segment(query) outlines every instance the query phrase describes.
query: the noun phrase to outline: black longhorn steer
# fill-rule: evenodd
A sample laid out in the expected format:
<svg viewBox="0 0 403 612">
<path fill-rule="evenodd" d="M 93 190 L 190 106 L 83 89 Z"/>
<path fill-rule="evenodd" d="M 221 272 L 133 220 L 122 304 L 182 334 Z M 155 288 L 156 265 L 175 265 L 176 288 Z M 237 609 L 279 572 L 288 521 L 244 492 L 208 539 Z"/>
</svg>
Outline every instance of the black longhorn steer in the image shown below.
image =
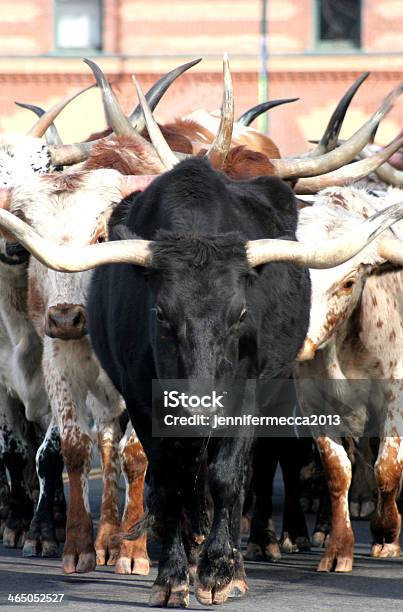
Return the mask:
<svg viewBox="0 0 403 612">
<path fill-rule="evenodd" d="M 295 239 L 297 215 L 293 193 L 285 183 L 274 177 L 263 177 L 248 181 L 233 181 L 220 172 L 213 170 L 207 161 L 197 158 L 181 162 L 171 171 L 157 178 L 145 192 L 127 197 L 113 213 L 110 225 L 110 240 L 137 237 L 157 241 L 152 247 L 152 265 L 149 269 L 127 264 L 110 264 L 95 270 L 89 297 L 89 329 L 94 349 L 104 368 L 124 398 L 133 424 L 150 462 L 158 523 L 162 527 L 163 541 L 158 573 L 150 600 L 150 605 L 187 606 L 189 597 L 188 563 L 181 538 L 180 521 L 182 509 L 188 505 L 205 440 L 192 438 L 173 439 L 151 437 L 152 379 L 202 378 L 212 380 L 264 379 L 269 390 L 271 379 L 288 376 L 288 370 L 304 341 L 309 321 L 310 285 L 308 270 L 286 263 L 274 263 L 251 268 L 248 264 L 245 247 L 246 240 L 265 238 Z M 204 604 L 224 602 L 228 596 L 244 593 L 247 588 L 240 550 L 240 527 L 243 496 L 243 483 L 250 460 L 251 437 L 212 438 L 208 444 L 208 482 L 214 505 L 213 525 L 200 551 L 195 585 L 197 599 Z"/>
</svg>

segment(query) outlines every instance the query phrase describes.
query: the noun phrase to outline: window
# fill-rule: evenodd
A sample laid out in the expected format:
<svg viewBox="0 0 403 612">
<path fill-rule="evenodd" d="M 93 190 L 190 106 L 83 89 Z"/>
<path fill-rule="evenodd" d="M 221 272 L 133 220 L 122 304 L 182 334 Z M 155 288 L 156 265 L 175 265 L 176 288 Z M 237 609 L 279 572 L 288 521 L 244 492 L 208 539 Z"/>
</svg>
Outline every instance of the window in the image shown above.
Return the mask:
<svg viewBox="0 0 403 612">
<path fill-rule="evenodd" d="M 55 0 L 55 30 L 56 46 L 57 50 L 75 51 L 90 50 L 102 50 L 102 0 Z"/>
<path fill-rule="evenodd" d="M 357 48 L 361 47 L 361 0 L 316 0 L 316 17 L 317 31 L 316 42 L 319 49 L 338 50 Z"/>
</svg>

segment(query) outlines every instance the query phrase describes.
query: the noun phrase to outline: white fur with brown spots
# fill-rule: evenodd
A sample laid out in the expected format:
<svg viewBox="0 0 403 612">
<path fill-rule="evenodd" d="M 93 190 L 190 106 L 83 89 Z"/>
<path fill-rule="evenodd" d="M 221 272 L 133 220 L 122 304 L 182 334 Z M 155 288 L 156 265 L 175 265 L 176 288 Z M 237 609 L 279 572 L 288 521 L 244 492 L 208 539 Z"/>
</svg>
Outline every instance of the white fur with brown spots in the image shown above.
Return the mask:
<svg viewBox="0 0 403 612">
<path fill-rule="evenodd" d="M 371 523 L 374 540 L 372 555 L 378 557 L 399 556 L 400 516 L 397 509 L 396 498 L 400 487 L 403 464 L 402 434 L 403 372 L 403 272 L 398 269 L 375 273 L 386 262 L 377 255 L 376 244 L 385 234 L 347 263 L 327 271 L 311 270 L 312 292 L 311 320 L 305 345 L 300 355 L 302 360 L 296 368 L 299 379 L 316 379 L 336 381 L 338 399 L 348 406 L 342 418 L 359 432 L 372 410 L 380 412 L 384 420 L 380 433 L 381 443 L 375 466 L 375 474 L 378 490 L 378 505 Z M 403 192 L 392 188 L 382 197 L 375 197 L 362 189 L 350 188 L 330 188 L 320 193 L 312 206 L 301 210 L 297 237 L 302 240 L 325 240 L 339 235 L 364 218 L 389 205 L 402 200 Z M 322 571 L 348 571 L 352 570 L 354 539 L 351 528 L 347 502 L 351 476 L 351 464 L 341 440 L 322 436 L 317 441 L 327 476 L 332 502 L 333 524 L 330 540 L 318 569 Z M 304 385 L 299 382 L 299 398 L 302 408 L 311 409 L 304 391 Z M 368 385 L 345 386 L 343 380 L 368 380 Z M 314 401 L 319 412 L 323 409 L 323 398 L 313 399 L 311 394 L 308 401 Z M 386 232 L 400 236 L 401 223 Z M 370 381 L 383 381 L 372 386 Z"/>
<path fill-rule="evenodd" d="M 43 340 L 43 373 L 53 415 L 60 430 L 62 451 L 70 483 L 70 493 L 67 522 L 66 540 L 63 556 L 63 568 L 66 573 L 91 571 L 97 564 L 116 563 L 119 573 L 149 573 L 146 545 L 129 550 L 119 540 L 120 525 L 118 512 L 119 442 L 121 437 L 119 417 L 124 409 L 123 401 L 98 363 L 92 351 L 85 328 L 86 291 L 92 273 L 66 274 L 49 270 L 32 257 L 29 268 L 28 310 L 37 332 Z M 13 189 L 9 208 L 12 213 L 19 215 L 45 238 L 68 245 L 84 245 L 107 239 L 107 221 L 114 205 L 122 200 L 119 186 L 120 174 L 113 170 L 96 170 L 87 172 L 55 174 L 36 178 Z M 100 524 L 95 544 L 92 533 L 92 522 L 88 497 L 88 479 L 93 441 L 93 423 L 103 463 L 103 492 Z M 63 323 L 50 325 L 49 319 L 52 309 L 61 309 Z M 78 332 L 69 316 L 69 312 L 80 307 L 80 323 Z M 123 465 L 127 465 L 126 446 L 133 441 L 127 438 L 127 445 L 123 444 L 121 450 Z M 127 499 L 129 505 L 136 502 L 129 493 Z M 137 494 L 142 496 L 142 487 L 137 487 Z M 141 470 L 143 479 L 145 466 L 143 460 Z M 128 477 L 128 489 L 133 484 Z M 134 474 L 137 485 L 139 476 Z"/>
</svg>

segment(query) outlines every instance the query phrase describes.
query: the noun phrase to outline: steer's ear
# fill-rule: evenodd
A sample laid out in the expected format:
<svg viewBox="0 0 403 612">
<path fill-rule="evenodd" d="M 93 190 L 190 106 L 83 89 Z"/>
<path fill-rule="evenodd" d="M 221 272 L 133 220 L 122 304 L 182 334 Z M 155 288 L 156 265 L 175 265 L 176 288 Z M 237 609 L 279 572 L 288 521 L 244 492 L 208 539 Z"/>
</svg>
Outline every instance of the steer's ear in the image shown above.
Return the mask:
<svg viewBox="0 0 403 612">
<path fill-rule="evenodd" d="M 3 187 L 1 188 L 0 189 L 0 208 L 6 209 L 9 210 L 11 198 L 11 188 Z"/>
</svg>

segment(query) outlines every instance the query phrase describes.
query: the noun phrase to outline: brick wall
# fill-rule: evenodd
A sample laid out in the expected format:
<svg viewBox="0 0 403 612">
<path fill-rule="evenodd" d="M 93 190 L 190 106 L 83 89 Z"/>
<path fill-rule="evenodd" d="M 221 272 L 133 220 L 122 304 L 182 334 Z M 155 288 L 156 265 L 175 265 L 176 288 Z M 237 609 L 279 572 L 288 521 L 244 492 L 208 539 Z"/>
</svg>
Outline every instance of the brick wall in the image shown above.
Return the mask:
<svg viewBox="0 0 403 612">
<path fill-rule="evenodd" d="M 190 58 L 204 56 L 202 64 L 183 76 L 166 96 L 155 114 L 163 122 L 201 107 L 215 109 L 220 105 L 222 84 L 220 55 L 224 49 L 229 51 L 234 80 L 237 115 L 257 102 L 257 85 L 259 37 L 260 0 L 104 0 L 104 55 L 97 60 L 113 82 L 125 110 L 131 110 L 136 100 L 130 76 L 135 71 L 146 89 L 164 72 Z M 269 97 L 301 96 L 299 102 L 273 110 L 270 116 L 270 132 L 286 155 L 304 150 L 307 138 L 318 137 L 340 96 L 358 74 L 364 70 L 372 70 L 371 80 L 364 84 L 346 121 L 345 135 L 352 132 L 371 113 L 394 84 L 403 81 L 403 55 L 395 52 L 402 48 L 403 0 L 364 0 L 363 41 L 365 50 L 372 54 L 313 55 L 304 53 L 312 46 L 312 0 L 269 0 Z M 55 57 L 53 35 L 53 0 L 0 0 L 0 131 L 23 131 L 29 128 L 33 119 L 29 113 L 14 106 L 14 100 L 36 103 L 47 108 L 67 93 L 91 82 L 91 73 L 78 57 Z M 78 140 L 103 127 L 104 119 L 98 91 L 89 91 L 66 110 L 57 122 L 66 141 Z M 382 124 L 378 140 L 385 142 L 401 129 L 401 101 Z"/>
</svg>

